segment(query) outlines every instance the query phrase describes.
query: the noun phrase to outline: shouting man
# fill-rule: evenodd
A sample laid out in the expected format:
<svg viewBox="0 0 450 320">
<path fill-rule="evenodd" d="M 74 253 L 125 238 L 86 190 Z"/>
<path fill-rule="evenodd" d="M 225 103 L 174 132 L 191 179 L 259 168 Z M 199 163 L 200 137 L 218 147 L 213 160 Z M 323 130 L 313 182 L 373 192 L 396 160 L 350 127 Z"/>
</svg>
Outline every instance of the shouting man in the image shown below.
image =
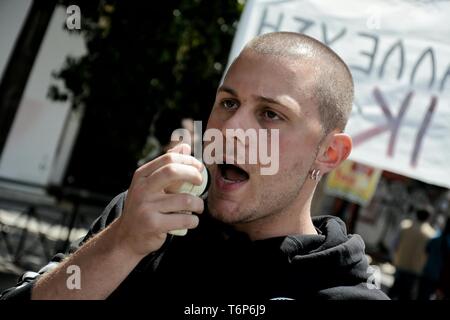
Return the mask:
<svg viewBox="0 0 450 320">
<path fill-rule="evenodd" d="M 351 138 L 343 131 L 352 108 L 353 84 L 351 73 L 343 61 L 330 49 L 318 41 L 299 33 L 279 32 L 259 36 L 248 43 L 229 68 L 218 90 L 206 129 L 218 129 L 225 137 L 228 129 L 277 130 L 279 155 L 276 174 L 261 174 L 262 163 L 235 163 L 234 154 L 225 154 L 223 163 L 208 164 L 211 182 L 206 199 L 187 194 L 175 194 L 166 192 L 171 184 L 183 182 L 201 185 L 203 164 L 190 155 L 189 145 L 179 144 L 165 154 L 142 166 L 136 171 L 128 191 L 116 197 L 94 223 L 86 236 L 72 246 L 68 253 L 56 255 L 52 262 L 37 273 L 26 273 L 16 287 L 4 291 L 2 298 L 63 299 L 147 299 L 151 301 L 181 299 L 185 301 L 221 301 L 232 298 L 267 300 L 274 299 L 388 299 L 369 280 L 373 275 L 365 257 L 363 240 L 357 235 L 348 235 L 342 221 L 332 216 L 311 217 L 310 208 L 314 191 L 321 176 L 335 168 L 347 158 L 352 148 Z M 81 272 L 78 288 L 68 285 L 68 269 L 76 265 Z M 184 237 L 171 235 L 170 230 L 191 229 Z M 235 141 L 246 147 L 246 141 Z"/>
</svg>

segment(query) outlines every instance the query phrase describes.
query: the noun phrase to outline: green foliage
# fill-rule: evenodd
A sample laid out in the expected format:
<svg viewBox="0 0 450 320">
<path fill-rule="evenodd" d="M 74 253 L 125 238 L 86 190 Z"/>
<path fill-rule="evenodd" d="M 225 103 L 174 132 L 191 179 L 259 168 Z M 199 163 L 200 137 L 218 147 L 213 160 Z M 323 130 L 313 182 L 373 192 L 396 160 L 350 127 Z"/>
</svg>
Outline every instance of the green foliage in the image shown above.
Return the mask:
<svg viewBox="0 0 450 320">
<path fill-rule="evenodd" d="M 65 65 L 54 76 L 64 81 L 66 89 L 51 87 L 48 94 L 54 99 L 70 99 L 74 108 L 85 105 L 85 114 L 67 175 L 66 184 L 101 192 L 117 192 L 127 187 L 144 148 L 152 120 L 157 113 L 154 125 L 156 138 L 163 144 L 167 142 L 172 131 L 180 126 L 180 120 L 184 117 L 206 120 L 213 102 L 216 89 L 226 65 L 231 43 L 243 6 L 242 1 L 227 0 L 103 1 L 71 1 L 60 2 L 64 5 L 78 4 L 81 10 L 82 32 L 88 51 L 85 56 L 78 58 L 68 57 Z"/>
</svg>

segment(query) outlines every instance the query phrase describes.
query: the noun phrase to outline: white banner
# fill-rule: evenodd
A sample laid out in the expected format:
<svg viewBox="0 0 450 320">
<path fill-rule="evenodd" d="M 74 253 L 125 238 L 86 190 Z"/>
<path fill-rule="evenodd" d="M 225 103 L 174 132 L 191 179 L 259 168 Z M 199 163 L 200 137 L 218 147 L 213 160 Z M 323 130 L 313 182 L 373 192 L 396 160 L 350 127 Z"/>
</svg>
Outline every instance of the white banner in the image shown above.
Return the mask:
<svg viewBox="0 0 450 320">
<path fill-rule="evenodd" d="M 353 138 L 354 148 L 349 159 L 365 164 L 397 173 L 429 183 L 450 188 L 450 1 L 379 0 L 375 1 L 347 0 L 342 1 L 324 0 L 248 0 L 232 46 L 229 63 L 235 58 L 247 41 L 259 34 L 277 31 L 293 31 L 307 34 L 328 45 L 341 56 L 351 69 L 355 83 L 355 98 L 353 112 L 346 130 Z"/>
</svg>

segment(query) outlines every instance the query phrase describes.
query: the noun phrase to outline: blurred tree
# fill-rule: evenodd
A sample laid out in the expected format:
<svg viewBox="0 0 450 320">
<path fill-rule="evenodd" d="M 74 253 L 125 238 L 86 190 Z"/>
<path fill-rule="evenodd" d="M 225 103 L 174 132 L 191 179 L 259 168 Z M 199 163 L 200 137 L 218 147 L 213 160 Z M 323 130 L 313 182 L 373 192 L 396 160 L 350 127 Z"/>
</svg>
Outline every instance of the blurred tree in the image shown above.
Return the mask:
<svg viewBox="0 0 450 320">
<path fill-rule="evenodd" d="M 116 193 L 128 187 L 138 160 L 148 151 L 149 145 L 145 146 L 153 118 L 153 132 L 162 144 L 167 143 L 173 130 L 179 127 L 183 116 L 206 121 L 214 100 L 215 92 L 226 64 L 231 44 L 243 6 L 243 1 L 233 0 L 209 1 L 203 0 L 127 1 L 95 1 L 89 0 L 81 1 L 59 1 L 66 6 L 77 4 L 81 10 L 81 30 L 86 42 L 88 54 L 79 58 L 68 57 L 64 66 L 53 76 L 63 80 L 66 88 L 50 87 L 49 96 L 57 100 L 70 99 L 73 107 L 85 107 L 84 117 L 64 184 L 104 193 Z"/>
</svg>

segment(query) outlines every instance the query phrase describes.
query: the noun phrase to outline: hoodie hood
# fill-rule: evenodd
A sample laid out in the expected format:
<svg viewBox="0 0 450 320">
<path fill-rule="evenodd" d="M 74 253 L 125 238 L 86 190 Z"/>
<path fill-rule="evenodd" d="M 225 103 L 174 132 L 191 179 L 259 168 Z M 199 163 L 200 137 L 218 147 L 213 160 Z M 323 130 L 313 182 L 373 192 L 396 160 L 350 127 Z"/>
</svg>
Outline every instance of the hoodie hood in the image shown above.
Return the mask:
<svg viewBox="0 0 450 320">
<path fill-rule="evenodd" d="M 235 231 L 231 227 L 202 216 L 199 228 L 193 230 L 185 237 L 176 237 L 172 239 L 172 249 L 165 259 L 167 268 L 171 265 L 179 267 L 181 263 L 188 274 L 198 274 L 201 269 L 201 284 L 198 280 L 191 286 L 197 288 L 202 287 L 203 292 L 217 292 L 217 288 L 221 288 L 219 294 L 239 298 L 263 300 L 278 299 L 388 299 L 374 284 L 373 269 L 369 267 L 364 251 L 365 247 L 363 240 L 359 235 L 347 235 L 345 224 L 339 218 L 331 216 L 322 216 L 312 218 L 318 235 L 292 235 L 252 241 L 244 233 Z M 178 273 L 174 270 L 170 272 L 171 279 Z"/>
<path fill-rule="evenodd" d="M 264 285 L 260 288 L 259 292 L 265 292 L 267 287 L 273 288 L 270 298 L 284 297 L 298 299 L 322 298 L 327 299 L 388 299 L 386 295 L 376 288 L 374 269 L 369 266 L 365 252 L 365 245 L 363 239 L 358 235 L 349 235 L 342 220 L 333 216 L 317 216 L 312 219 L 318 235 L 292 235 L 255 241 L 250 241 L 244 234 L 228 230 L 229 234 L 229 243 L 233 243 L 229 251 L 234 253 L 241 252 L 241 261 L 252 261 L 248 263 L 242 262 L 242 270 L 251 265 L 247 274 L 252 272 L 257 279 L 253 285 L 258 286 L 260 279 L 265 279 Z"/>
<path fill-rule="evenodd" d="M 374 269 L 369 266 L 365 252 L 365 243 L 359 235 L 348 235 L 343 221 L 336 217 L 330 216 L 313 217 L 313 222 L 319 234 L 304 236 L 286 236 L 281 243 L 280 250 L 285 254 L 292 269 L 303 275 L 310 275 L 306 277 L 301 277 L 292 276 L 295 286 L 307 283 L 309 288 L 323 298 L 332 299 L 374 299 L 387 298 L 382 292 L 376 289 Z"/>
<path fill-rule="evenodd" d="M 346 274 L 361 280 L 367 280 L 366 273 L 369 266 L 365 254 L 365 245 L 362 239 L 359 235 L 348 235 L 346 231 L 346 227 L 343 221 L 338 218 L 330 216 L 322 216 L 313 218 L 313 223 L 318 231 L 319 235 L 299 236 L 287 236 L 283 241 L 280 248 L 287 256 L 291 264 L 306 267 L 317 267 L 318 264 L 325 266 L 332 273 Z M 328 272 L 325 272 L 323 276 L 326 280 Z"/>
</svg>

